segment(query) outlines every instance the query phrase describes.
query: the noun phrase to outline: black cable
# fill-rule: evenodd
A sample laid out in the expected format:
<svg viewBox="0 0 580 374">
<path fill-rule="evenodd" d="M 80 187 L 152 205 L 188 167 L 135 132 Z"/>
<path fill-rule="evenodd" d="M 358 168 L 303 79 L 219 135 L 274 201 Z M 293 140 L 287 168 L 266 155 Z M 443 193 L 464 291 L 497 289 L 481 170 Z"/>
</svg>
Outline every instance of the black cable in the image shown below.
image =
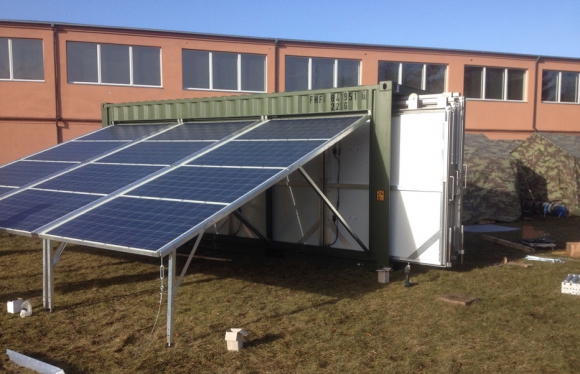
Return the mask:
<svg viewBox="0 0 580 374">
<path fill-rule="evenodd" d="M 340 172 L 341 168 L 340 157 L 341 152 L 340 143 L 338 143 L 338 149 L 336 145 L 335 145 L 332 152 L 334 157 L 337 161 L 338 165 L 337 180 L 337 184 L 338 186 L 340 183 Z M 334 245 L 337 241 L 339 236 L 339 227 L 337 221 L 337 217 L 334 213 L 333 216 L 333 222 L 335 225 L 336 231 L 336 235 L 334 240 L 330 245 L 330 246 Z M 337 185 L 337 198 L 336 209 L 338 211 L 340 207 L 340 189 Z"/>
<path fill-rule="evenodd" d="M 238 219 L 239 223 L 239 225 L 236 231 L 233 235 L 234 236 L 235 236 L 239 233 L 243 223 L 242 222 L 242 221 Z M 237 209 L 240 214 L 241 214 L 241 208 L 239 208 Z"/>
</svg>

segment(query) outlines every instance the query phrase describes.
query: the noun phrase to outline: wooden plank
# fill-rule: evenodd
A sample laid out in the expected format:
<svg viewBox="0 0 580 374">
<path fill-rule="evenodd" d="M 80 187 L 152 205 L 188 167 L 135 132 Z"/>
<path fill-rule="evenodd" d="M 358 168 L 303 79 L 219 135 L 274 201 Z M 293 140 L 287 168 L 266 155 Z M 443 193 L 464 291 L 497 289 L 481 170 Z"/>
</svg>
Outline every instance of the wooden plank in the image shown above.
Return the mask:
<svg viewBox="0 0 580 374">
<path fill-rule="evenodd" d="M 512 242 L 502 239 L 482 234 L 481 237 L 486 240 L 503 246 L 518 250 L 529 253 L 534 253 L 535 249 L 531 247 L 521 244 Z"/>
<path fill-rule="evenodd" d="M 476 301 L 480 299 L 471 296 L 458 294 L 449 294 L 447 295 L 439 296 L 438 299 L 449 303 L 456 304 L 464 306 L 467 306 Z"/>
</svg>

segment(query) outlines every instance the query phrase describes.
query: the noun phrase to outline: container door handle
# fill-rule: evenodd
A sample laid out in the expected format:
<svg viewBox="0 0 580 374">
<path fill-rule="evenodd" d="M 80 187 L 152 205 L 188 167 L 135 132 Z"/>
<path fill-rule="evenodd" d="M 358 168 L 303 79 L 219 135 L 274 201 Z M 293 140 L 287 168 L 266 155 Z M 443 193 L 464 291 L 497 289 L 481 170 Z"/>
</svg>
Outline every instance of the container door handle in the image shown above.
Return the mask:
<svg viewBox="0 0 580 374">
<path fill-rule="evenodd" d="M 450 197 L 449 201 L 453 201 L 455 196 L 455 177 L 453 176 L 448 177 L 453 180 L 450 184 L 452 186 L 452 190 L 451 199 Z"/>
<path fill-rule="evenodd" d="M 463 165 L 464 169 L 464 173 L 463 177 L 464 181 L 464 185 L 463 188 L 466 189 L 467 187 L 467 178 L 468 168 L 467 164 L 465 164 Z"/>
</svg>

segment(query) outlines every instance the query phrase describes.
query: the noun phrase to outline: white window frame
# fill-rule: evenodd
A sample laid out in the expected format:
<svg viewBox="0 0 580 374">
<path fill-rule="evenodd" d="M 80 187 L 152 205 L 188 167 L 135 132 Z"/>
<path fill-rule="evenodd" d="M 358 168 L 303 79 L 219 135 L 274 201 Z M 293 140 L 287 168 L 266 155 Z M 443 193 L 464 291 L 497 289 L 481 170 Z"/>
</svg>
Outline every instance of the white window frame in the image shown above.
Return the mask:
<svg viewBox="0 0 580 374">
<path fill-rule="evenodd" d="M 133 46 L 129 44 L 129 62 L 130 82 L 129 84 L 119 83 L 102 83 L 101 62 L 101 45 L 104 44 L 127 46 L 122 44 L 102 43 L 98 43 L 77 41 L 71 41 L 71 42 L 91 44 L 97 44 L 97 56 L 98 82 L 72 81 L 66 81 L 70 84 L 104 85 L 107 86 L 141 87 L 154 88 L 163 88 L 162 59 L 162 48 L 153 46 L 134 46 L 137 47 L 146 47 L 159 48 L 159 57 L 160 81 L 160 85 L 148 85 L 134 84 L 133 69 Z M 67 67 L 67 75 L 68 73 L 68 65 Z"/>
<path fill-rule="evenodd" d="M 547 103 L 568 104 L 580 104 L 580 76 L 580 72 L 568 71 L 562 71 L 546 69 L 542 71 L 553 71 L 558 73 L 557 77 L 556 94 L 556 101 L 546 101 L 542 100 L 543 103 Z M 578 79 L 577 90 L 577 102 L 562 102 L 561 99 L 562 72 L 571 73 L 575 73 L 579 75 Z M 542 88 L 543 91 L 543 85 Z"/>
<path fill-rule="evenodd" d="M 470 65 L 466 65 L 466 67 L 482 68 L 482 79 L 481 98 L 465 98 L 468 100 L 473 100 L 507 102 L 527 102 L 527 93 L 528 69 L 515 68 L 491 67 Z M 494 69 L 502 69 L 504 70 L 502 99 L 491 99 L 485 98 L 486 90 L 487 68 Z M 509 84 L 508 75 L 508 70 L 517 70 L 524 71 L 523 87 L 522 88 L 523 96 L 522 100 L 508 100 L 508 82 Z"/>
<path fill-rule="evenodd" d="M 432 65 L 445 66 L 444 87 L 443 93 L 447 91 L 448 81 L 448 64 L 434 63 L 408 62 L 402 62 L 383 60 L 379 60 L 379 64 L 381 62 L 391 63 L 400 65 L 398 67 L 397 82 L 396 83 L 402 85 L 403 71 L 403 64 L 422 64 L 421 86 L 420 90 L 426 90 L 427 68 L 428 65 Z"/>
<path fill-rule="evenodd" d="M 0 78 L 0 81 L 33 82 L 45 82 L 45 79 L 14 79 L 13 63 L 12 42 L 13 39 L 30 39 L 32 38 L 5 38 L 8 39 L 8 48 L 9 68 L 10 78 Z M 40 40 L 42 43 L 42 59 L 43 71 L 44 69 L 44 40 L 40 39 L 32 39 L 33 40 Z"/>
<path fill-rule="evenodd" d="M 338 61 L 342 60 L 351 61 L 359 61 L 359 69 L 357 79 L 357 85 L 361 85 L 362 67 L 362 61 L 355 59 L 335 59 L 323 57 L 302 57 L 303 58 L 308 58 L 308 90 L 312 90 L 312 58 L 323 59 L 333 60 L 333 88 L 337 88 L 338 78 Z M 296 57 L 300 57 L 302 56 L 294 56 Z"/>
<path fill-rule="evenodd" d="M 250 90 L 242 90 L 242 55 L 257 55 L 255 54 L 245 53 L 241 53 L 222 51 L 194 50 L 201 52 L 208 52 L 209 56 L 209 88 L 183 87 L 184 90 L 216 91 L 225 92 L 240 92 L 259 93 L 263 93 L 267 92 L 267 86 L 268 88 L 267 79 L 267 66 L 268 59 L 267 55 L 256 54 L 264 57 L 264 89 L 260 91 Z M 237 89 L 233 90 L 223 89 L 214 89 L 213 84 L 213 53 L 237 53 Z M 191 49 L 182 49 L 182 55 L 184 50 L 193 50 Z M 183 68 L 182 73 L 183 75 Z"/>
</svg>

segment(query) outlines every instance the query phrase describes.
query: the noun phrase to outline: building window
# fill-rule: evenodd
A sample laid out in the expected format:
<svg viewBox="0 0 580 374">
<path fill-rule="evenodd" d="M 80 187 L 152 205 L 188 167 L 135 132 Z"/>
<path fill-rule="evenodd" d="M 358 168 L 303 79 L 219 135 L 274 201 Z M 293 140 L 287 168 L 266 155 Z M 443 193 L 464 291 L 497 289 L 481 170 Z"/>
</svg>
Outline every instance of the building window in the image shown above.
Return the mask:
<svg viewBox="0 0 580 374">
<path fill-rule="evenodd" d="M 356 86 L 360 84 L 360 61 L 356 60 L 299 57 L 291 56 L 286 56 L 285 61 L 285 89 L 287 92 L 304 90 L 334 88 Z"/>
<path fill-rule="evenodd" d="M 266 56 L 262 55 L 230 53 L 226 52 L 216 52 L 193 50 L 183 50 L 182 55 L 183 77 L 183 89 L 219 90 L 230 91 L 261 92 L 266 92 Z"/>
<path fill-rule="evenodd" d="M 464 73 L 464 95 L 468 98 L 498 100 L 523 101 L 524 99 L 526 70 L 517 69 L 466 66 Z"/>
<path fill-rule="evenodd" d="M 19 80 L 40 81 L 44 81 L 43 50 L 43 44 L 42 40 L 32 39 L 22 39 L 0 38 L 0 80 Z"/>
<path fill-rule="evenodd" d="M 157 47 L 131 46 L 112 44 L 104 44 L 77 42 L 67 42 L 67 71 L 69 83 L 81 83 L 115 85 L 146 86 L 161 87 L 161 49 Z"/>
<path fill-rule="evenodd" d="M 580 73 L 576 72 L 567 72 L 544 70 L 542 76 L 542 101 L 550 102 L 579 103 L 579 77 Z"/>
<path fill-rule="evenodd" d="M 433 93 L 438 93 L 445 92 L 446 88 L 446 65 L 414 63 L 379 61 L 379 66 L 378 81 L 388 80 L 389 81 Z"/>
</svg>

